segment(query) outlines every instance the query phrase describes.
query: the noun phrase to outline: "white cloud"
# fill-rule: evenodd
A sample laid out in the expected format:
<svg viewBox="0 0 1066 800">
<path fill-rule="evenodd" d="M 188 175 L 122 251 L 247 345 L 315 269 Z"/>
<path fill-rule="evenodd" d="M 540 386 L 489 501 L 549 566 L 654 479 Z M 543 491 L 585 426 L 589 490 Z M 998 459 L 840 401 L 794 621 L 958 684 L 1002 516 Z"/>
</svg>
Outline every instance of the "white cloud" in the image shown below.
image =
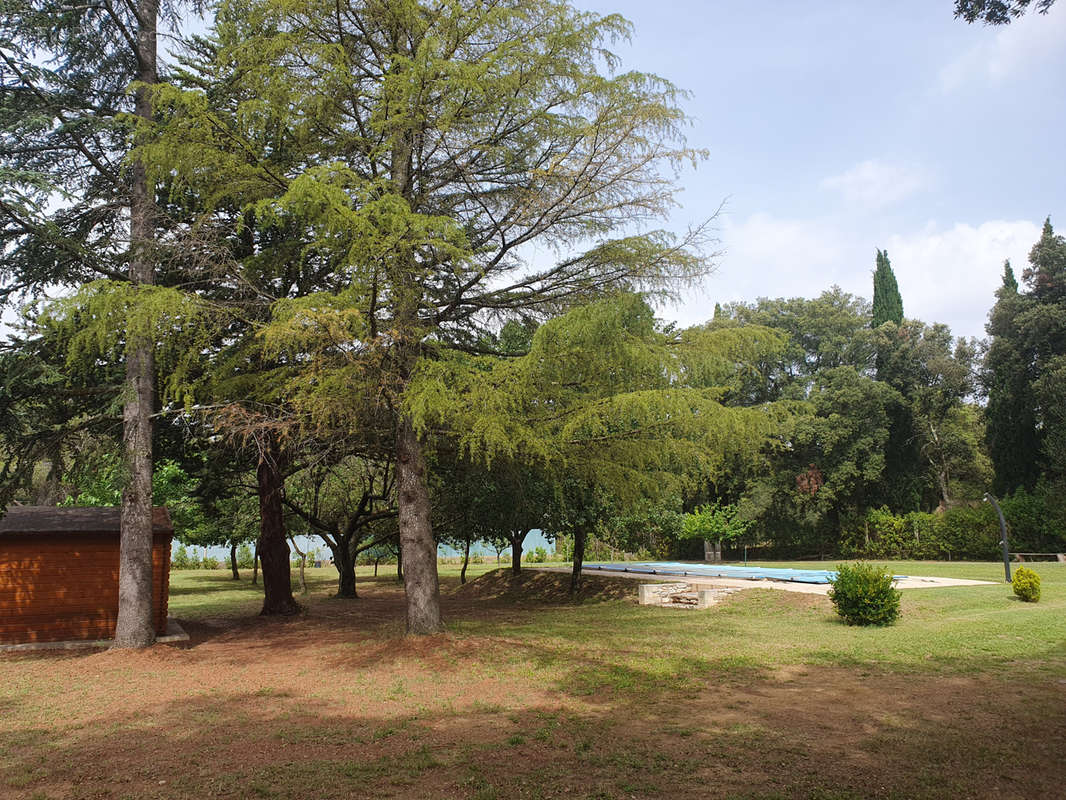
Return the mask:
<svg viewBox="0 0 1066 800">
<path fill-rule="evenodd" d="M 877 245 L 887 250 L 901 290 L 907 317 L 948 324 L 957 336 L 983 336 L 985 322 L 1001 277 L 1003 261 L 1009 258 L 1019 278 L 1029 251 L 1040 235 L 1040 225 L 1030 221 L 988 221 L 975 226 L 961 223 L 946 228 L 932 222 L 917 230 L 898 233 L 879 243 L 865 233 L 817 219 L 781 219 L 761 212 L 736 223 L 727 221 L 720 232 L 724 252 L 718 271 L 704 282 L 703 291 L 692 296 L 675 309 L 663 309 L 662 316 L 690 325 L 710 319 L 715 302 L 753 301 L 759 297 L 814 297 L 835 284 L 847 291 L 870 299 Z"/>
<path fill-rule="evenodd" d="M 676 308 L 663 310 L 662 315 L 687 325 L 706 321 L 712 317 L 715 302 L 752 301 L 759 297 L 815 296 L 843 277 L 839 266 L 846 262 L 846 244 L 834 228 L 815 220 L 783 219 L 764 213 L 756 213 L 740 221 L 726 217 L 719 233 L 723 252 L 717 271 L 705 281 L 701 291 L 687 298 Z"/>
<path fill-rule="evenodd" d="M 823 179 L 820 184 L 822 188 L 838 191 L 850 205 L 859 206 L 867 210 L 878 210 L 898 203 L 931 185 L 931 178 L 925 171 L 918 168 L 884 162 L 874 159 L 861 162 L 843 173 Z"/>
<path fill-rule="evenodd" d="M 939 71 L 938 84 L 942 91 L 951 92 L 971 82 L 996 85 L 1036 69 L 1044 62 L 1061 55 L 1066 49 L 1066 14 L 1059 8 L 1053 8 L 1047 15 L 1032 13 L 1025 15 L 1009 25 L 996 28 L 975 28 L 981 37 L 979 42 L 956 56 Z"/>
<path fill-rule="evenodd" d="M 922 231 L 892 236 L 886 244 L 903 295 L 905 315 L 931 322 L 945 322 L 957 335 L 983 336 L 987 314 L 994 301 L 994 293 L 1000 284 L 1004 259 L 1009 259 L 1019 279 L 1027 262 L 1028 252 L 1039 238 L 1041 226 L 1031 221 L 989 221 L 976 226 L 957 224 L 943 231 L 931 224 Z"/>
</svg>

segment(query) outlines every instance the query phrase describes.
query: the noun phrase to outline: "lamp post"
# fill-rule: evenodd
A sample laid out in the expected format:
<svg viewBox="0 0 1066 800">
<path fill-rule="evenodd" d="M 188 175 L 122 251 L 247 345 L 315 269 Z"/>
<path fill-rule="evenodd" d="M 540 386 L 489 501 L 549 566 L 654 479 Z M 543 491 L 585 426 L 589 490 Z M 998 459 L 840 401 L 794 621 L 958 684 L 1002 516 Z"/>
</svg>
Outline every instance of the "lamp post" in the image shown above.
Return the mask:
<svg viewBox="0 0 1066 800">
<path fill-rule="evenodd" d="M 985 502 L 991 502 L 997 513 L 999 519 L 1001 531 L 1001 543 L 1005 572 L 1006 582 L 1011 583 L 1011 576 L 1009 558 L 1009 553 L 1007 539 L 1007 533 L 1005 521 L 1002 511 L 996 499 L 990 493 L 985 493 L 983 498 Z"/>
</svg>

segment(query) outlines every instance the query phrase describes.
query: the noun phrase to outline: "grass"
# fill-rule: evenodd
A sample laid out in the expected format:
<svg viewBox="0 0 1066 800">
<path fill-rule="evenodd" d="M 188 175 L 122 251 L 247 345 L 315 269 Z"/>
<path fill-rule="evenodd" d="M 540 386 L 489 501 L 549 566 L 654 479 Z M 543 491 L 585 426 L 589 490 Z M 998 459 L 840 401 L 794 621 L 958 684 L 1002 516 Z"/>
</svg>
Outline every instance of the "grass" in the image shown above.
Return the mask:
<svg viewBox="0 0 1066 800">
<path fill-rule="evenodd" d="M 1035 564 L 1044 592 L 1040 604 L 1020 604 L 1003 580 L 1002 565 L 922 562 L 887 562 L 894 573 L 996 581 L 994 585 L 904 590 L 901 619 L 895 626 L 874 630 L 847 626 L 839 622 L 826 598 L 757 588 L 733 596 L 710 614 L 664 613 L 661 609 L 646 607 L 631 608 L 620 602 L 586 605 L 549 615 L 538 615 L 519 627 L 508 624 L 506 635 L 547 651 L 542 657 L 550 661 L 576 650 L 602 663 L 593 669 L 605 685 L 636 684 L 641 680 L 623 670 L 638 670 L 649 684 L 694 673 L 740 673 L 795 664 L 864 665 L 895 671 L 970 671 L 993 668 L 1022 659 L 1045 663 L 1051 671 L 1062 671 L 1055 658 L 1066 654 L 1066 567 L 1058 564 Z M 455 631 L 472 635 L 496 636 L 505 634 L 499 622 L 489 618 L 454 622 Z M 827 567 L 827 563 L 760 564 L 764 566 Z"/>
<path fill-rule="evenodd" d="M 715 797 L 775 798 L 1054 796 L 1066 774 L 1057 750 L 1066 730 L 1062 688 L 1066 672 L 1066 566 L 1034 563 L 1043 580 L 1040 604 L 1019 603 L 996 564 L 888 562 L 894 573 L 1000 581 L 988 586 L 906 590 L 901 622 L 884 629 L 851 628 L 838 622 L 826 597 L 753 588 L 705 612 L 647 608 L 592 587 L 590 600 L 574 604 L 550 595 L 551 577 L 524 585 L 538 594 L 485 596 L 458 586 L 458 564 L 440 569 L 447 635 L 413 641 L 402 636 L 402 591 L 390 569 L 358 571 L 359 600 L 339 600 L 333 568 L 307 569 L 306 613 L 285 619 L 259 619 L 263 590 L 220 570 L 173 573 L 170 607 L 194 637 L 188 645 L 158 647 L 144 653 L 48 653 L 0 655 L 0 797 L 64 797 L 347 797 L 612 798 L 704 794 Z M 497 567 L 492 563 L 470 565 L 471 580 Z"/>
</svg>

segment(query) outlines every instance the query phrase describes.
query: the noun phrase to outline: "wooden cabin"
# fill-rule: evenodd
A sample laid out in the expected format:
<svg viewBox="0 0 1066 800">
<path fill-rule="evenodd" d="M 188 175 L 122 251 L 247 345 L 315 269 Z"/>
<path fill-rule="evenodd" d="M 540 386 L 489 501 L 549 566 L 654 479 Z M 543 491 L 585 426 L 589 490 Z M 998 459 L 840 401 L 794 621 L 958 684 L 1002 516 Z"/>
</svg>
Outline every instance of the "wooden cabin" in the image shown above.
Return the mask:
<svg viewBox="0 0 1066 800">
<path fill-rule="evenodd" d="M 112 639 L 115 634 L 118 606 L 119 538 L 119 508 L 71 508 L 12 506 L 0 521 L 0 644 Z M 173 527 L 166 507 L 153 510 L 153 616 L 158 636 L 166 632 L 171 546 Z"/>
</svg>

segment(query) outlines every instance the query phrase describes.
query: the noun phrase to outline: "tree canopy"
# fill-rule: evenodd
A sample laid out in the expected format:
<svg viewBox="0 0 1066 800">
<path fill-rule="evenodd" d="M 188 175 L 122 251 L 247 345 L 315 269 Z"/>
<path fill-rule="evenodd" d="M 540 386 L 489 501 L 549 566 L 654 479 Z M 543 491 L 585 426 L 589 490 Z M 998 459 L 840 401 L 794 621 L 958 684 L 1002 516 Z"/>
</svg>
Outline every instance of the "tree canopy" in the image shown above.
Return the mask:
<svg viewBox="0 0 1066 800">
<path fill-rule="evenodd" d="M 1041 14 L 1047 14 L 1055 0 L 1000 0 L 956 0 L 955 7 L 955 17 L 964 19 L 968 23 L 981 21 L 989 25 L 1005 25 L 1026 13 L 1030 6 Z"/>
</svg>

